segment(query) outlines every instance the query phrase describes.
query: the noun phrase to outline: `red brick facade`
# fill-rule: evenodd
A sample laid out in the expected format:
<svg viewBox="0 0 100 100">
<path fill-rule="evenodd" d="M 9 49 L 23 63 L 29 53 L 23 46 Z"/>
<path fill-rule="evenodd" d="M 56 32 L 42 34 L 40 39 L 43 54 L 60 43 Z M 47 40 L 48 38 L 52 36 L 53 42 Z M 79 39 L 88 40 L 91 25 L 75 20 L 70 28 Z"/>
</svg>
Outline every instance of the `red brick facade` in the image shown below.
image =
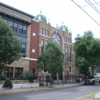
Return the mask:
<svg viewBox="0 0 100 100">
<path fill-rule="evenodd" d="M 37 22 L 32 20 L 31 29 L 30 42 L 30 51 L 29 58 L 36 59 L 37 59 L 39 52 L 39 23 Z M 30 60 L 29 63 L 29 69 L 30 71 L 33 67 L 35 70 L 35 74 L 37 78 L 38 73 L 37 70 L 37 62 L 33 60 Z"/>
</svg>

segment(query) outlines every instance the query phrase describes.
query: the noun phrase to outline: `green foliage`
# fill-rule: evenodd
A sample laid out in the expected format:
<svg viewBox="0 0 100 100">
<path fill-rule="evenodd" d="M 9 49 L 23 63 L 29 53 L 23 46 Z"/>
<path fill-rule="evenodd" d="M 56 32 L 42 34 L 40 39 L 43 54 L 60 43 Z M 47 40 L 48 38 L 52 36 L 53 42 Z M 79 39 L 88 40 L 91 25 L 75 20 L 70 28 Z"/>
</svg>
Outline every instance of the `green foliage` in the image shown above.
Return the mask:
<svg viewBox="0 0 100 100">
<path fill-rule="evenodd" d="M 34 74 L 31 72 L 23 72 L 20 76 L 19 74 L 19 79 L 28 80 L 29 80 L 29 82 L 33 83 Z"/>
<path fill-rule="evenodd" d="M 76 53 L 76 62 L 77 68 L 78 68 L 80 73 L 82 73 L 86 75 L 89 73 L 89 67 L 95 68 L 94 67 L 96 66 L 94 65 L 99 65 L 100 63 L 100 39 L 98 39 L 94 38 L 93 33 L 91 31 L 87 31 L 83 33 L 85 34 L 82 36 L 79 35 L 75 38 L 74 49 Z"/>
<path fill-rule="evenodd" d="M 0 18 L 0 74 L 4 71 L 7 66 L 8 65 L 12 63 L 14 61 L 19 59 L 19 55 L 18 54 L 20 50 L 20 41 L 17 39 L 16 38 L 11 28 L 8 24 L 3 21 L 4 20 Z"/>
<path fill-rule="evenodd" d="M 1 80 L 6 80 L 7 76 L 6 78 L 6 75 L 1 75 Z"/>
<path fill-rule="evenodd" d="M 38 64 L 38 68 L 44 70 L 45 71 L 49 71 L 47 72 L 51 73 L 51 75 L 54 75 L 58 73 L 59 74 L 60 74 L 63 68 L 63 53 L 60 47 L 57 43 L 53 42 L 48 42 L 48 44 L 46 46 L 46 50 L 38 56 L 38 61 L 37 62 Z"/>
<path fill-rule="evenodd" d="M 10 90 L 13 86 L 13 85 L 10 79 L 6 79 L 4 84 L 3 87 L 4 88 L 10 88 Z"/>
</svg>

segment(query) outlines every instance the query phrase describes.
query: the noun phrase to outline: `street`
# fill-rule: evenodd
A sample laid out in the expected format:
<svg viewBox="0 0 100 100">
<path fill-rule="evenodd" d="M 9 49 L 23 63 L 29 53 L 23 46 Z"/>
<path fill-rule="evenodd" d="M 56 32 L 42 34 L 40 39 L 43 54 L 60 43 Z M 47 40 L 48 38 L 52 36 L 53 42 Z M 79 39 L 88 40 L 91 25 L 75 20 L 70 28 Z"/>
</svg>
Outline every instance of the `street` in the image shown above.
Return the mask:
<svg viewBox="0 0 100 100">
<path fill-rule="evenodd" d="M 45 91 L 29 92 L 25 93 L 12 94 L 4 95 L 0 95 L 0 100 L 92 100 L 91 98 L 91 94 L 96 91 L 96 92 L 100 92 L 100 85 L 98 84 L 94 85 L 86 85 L 85 87 L 85 85 L 77 87 L 68 88 L 62 89 L 51 90 Z"/>
</svg>

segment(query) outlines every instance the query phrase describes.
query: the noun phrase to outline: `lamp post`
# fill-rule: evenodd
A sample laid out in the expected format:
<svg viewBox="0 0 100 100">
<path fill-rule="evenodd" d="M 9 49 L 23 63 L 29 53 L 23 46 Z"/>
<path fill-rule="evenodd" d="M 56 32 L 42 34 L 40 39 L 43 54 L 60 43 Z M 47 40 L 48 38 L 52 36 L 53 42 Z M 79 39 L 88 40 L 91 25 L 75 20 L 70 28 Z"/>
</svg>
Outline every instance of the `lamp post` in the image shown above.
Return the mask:
<svg viewBox="0 0 100 100">
<path fill-rule="evenodd" d="M 69 78 L 68 79 L 69 74 L 69 69 L 67 69 L 67 81 Z"/>
</svg>

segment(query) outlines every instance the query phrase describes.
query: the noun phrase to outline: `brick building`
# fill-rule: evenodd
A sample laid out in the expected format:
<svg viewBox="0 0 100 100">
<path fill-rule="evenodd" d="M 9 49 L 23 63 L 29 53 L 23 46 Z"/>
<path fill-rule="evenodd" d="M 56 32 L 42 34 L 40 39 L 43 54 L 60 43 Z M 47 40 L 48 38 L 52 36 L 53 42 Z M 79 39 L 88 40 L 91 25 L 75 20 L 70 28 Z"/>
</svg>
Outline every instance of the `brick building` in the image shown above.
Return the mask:
<svg viewBox="0 0 100 100">
<path fill-rule="evenodd" d="M 41 11 L 40 12 L 37 16 L 36 15 L 32 22 L 32 26 L 31 37 L 32 35 L 31 40 L 32 38 L 31 43 L 32 43 L 31 46 L 32 47 L 30 51 L 30 54 L 31 58 L 35 58 L 32 60 L 30 60 L 30 69 L 34 68 L 35 71 L 37 71 L 36 63 L 37 62 L 33 60 L 38 58 L 37 57 L 40 53 L 44 51 L 47 43 L 49 41 L 53 41 L 58 43 L 61 47 L 63 51 L 64 55 L 64 64 L 63 68 L 62 75 L 66 75 L 69 74 L 74 75 L 76 74 L 75 59 L 74 59 L 75 57 L 73 49 L 72 38 L 72 33 L 68 31 L 68 27 L 62 23 L 62 25 L 58 27 L 52 27 L 50 21 L 47 22 L 46 16 L 43 15 Z M 43 70 L 42 72 L 38 72 L 39 75 L 45 74 L 45 73 Z"/>
<path fill-rule="evenodd" d="M 56 28 L 51 26 L 51 25 L 50 21 L 47 22 L 46 16 L 43 15 L 41 11 L 37 16 L 35 16 L 31 15 L 17 9 L 7 5 L 0 2 L 0 15 L 4 20 L 5 22 L 9 23 L 9 24 L 12 28 L 17 39 L 18 38 L 21 42 L 21 51 L 19 52 L 22 56 L 18 61 L 14 61 L 10 66 L 9 64 L 9 68 L 6 74 L 7 74 L 7 77 L 13 77 L 18 78 L 18 77 L 22 72 L 26 71 L 30 71 L 30 70 L 34 72 L 36 76 L 40 75 L 46 72 L 42 71 L 43 72 L 38 72 L 37 65 L 37 58 L 39 54 L 45 50 L 45 47 L 48 41 L 53 41 L 58 43 L 61 47 L 63 51 L 64 55 L 64 62 L 62 74 L 65 75 L 70 74 L 75 75 L 76 73 L 75 60 L 72 41 L 72 33 L 70 32 L 69 31 L 67 26 L 62 23 L 62 25 L 58 27 L 58 25 Z"/>
<path fill-rule="evenodd" d="M 31 25 L 31 21 L 34 17 L 35 16 L 26 13 L 17 9 L 7 5 L 0 2 L 0 15 L 4 20 L 5 22 L 9 23 L 9 24 L 12 28 L 16 37 L 21 41 L 21 51 L 19 52 L 21 56 L 22 55 L 21 59 L 17 60 L 19 61 L 14 61 L 10 66 L 9 64 L 9 68 L 7 73 L 7 77 L 16 77 L 17 79 L 18 75 L 19 75 L 24 71 L 29 71 L 29 60 L 26 60 L 23 58 L 28 57 L 29 59 L 30 45 L 30 41 Z"/>
</svg>

